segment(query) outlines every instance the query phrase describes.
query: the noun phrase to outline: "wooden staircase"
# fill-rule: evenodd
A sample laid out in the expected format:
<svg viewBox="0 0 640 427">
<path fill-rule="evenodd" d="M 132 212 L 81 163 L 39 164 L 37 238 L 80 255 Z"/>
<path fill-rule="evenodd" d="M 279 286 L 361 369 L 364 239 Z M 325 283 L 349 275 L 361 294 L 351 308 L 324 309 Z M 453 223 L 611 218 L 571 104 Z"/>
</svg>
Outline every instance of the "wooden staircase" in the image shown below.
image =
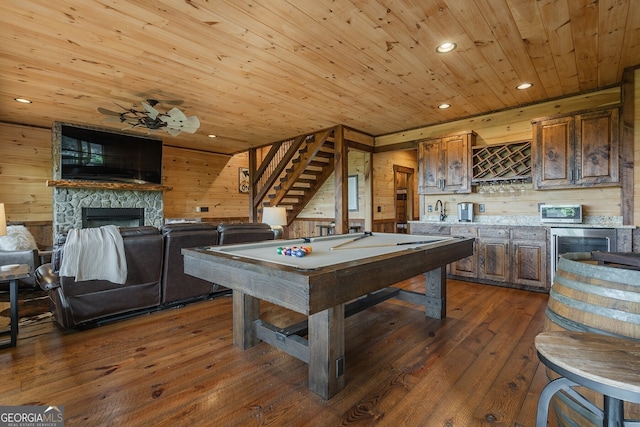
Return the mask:
<svg viewBox="0 0 640 427">
<path fill-rule="evenodd" d="M 252 187 L 255 194 L 253 198 L 253 208 L 260 214 L 263 206 L 277 206 L 286 208 L 288 225 L 296 218 L 334 171 L 335 146 L 334 141 L 336 126 L 313 133 L 303 135 L 287 140 L 273 144 L 252 178 Z"/>
</svg>

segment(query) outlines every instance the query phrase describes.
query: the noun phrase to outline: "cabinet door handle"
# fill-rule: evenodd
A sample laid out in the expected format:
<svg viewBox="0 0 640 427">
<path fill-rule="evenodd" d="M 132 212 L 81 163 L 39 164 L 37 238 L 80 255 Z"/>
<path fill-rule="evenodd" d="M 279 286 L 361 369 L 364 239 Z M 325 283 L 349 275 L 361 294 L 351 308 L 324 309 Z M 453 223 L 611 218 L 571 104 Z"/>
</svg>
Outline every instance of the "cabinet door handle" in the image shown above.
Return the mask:
<svg viewBox="0 0 640 427">
<path fill-rule="evenodd" d="M 581 179 L 581 168 L 577 168 L 576 176 L 576 180 L 577 180 Z"/>
<path fill-rule="evenodd" d="M 572 181 L 574 180 L 573 175 L 574 175 L 574 171 L 573 170 L 569 170 L 569 180 Z"/>
</svg>

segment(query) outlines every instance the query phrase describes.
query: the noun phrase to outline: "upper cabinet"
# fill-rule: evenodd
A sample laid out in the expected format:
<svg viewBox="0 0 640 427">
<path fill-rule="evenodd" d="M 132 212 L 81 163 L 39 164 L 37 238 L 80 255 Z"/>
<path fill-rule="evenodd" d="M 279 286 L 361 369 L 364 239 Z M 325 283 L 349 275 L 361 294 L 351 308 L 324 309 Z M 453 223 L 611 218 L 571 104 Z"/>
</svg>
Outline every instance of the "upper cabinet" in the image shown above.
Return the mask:
<svg viewBox="0 0 640 427">
<path fill-rule="evenodd" d="M 533 168 L 533 185 L 536 190 L 582 187 L 619 185 L 619 110 L 615 108 L 567 116 L 536 120 L 533 121 L 533 142 L 532 146 Z"/>
<path fill-rule="evenodd" d="M 418 194 L 424 194 L 471 193 L 472 147 L 475 142 L 475 132 L 466 132 L 439 138 L 419 141 L 418 148 L 419 181 Z"/>
</svg>

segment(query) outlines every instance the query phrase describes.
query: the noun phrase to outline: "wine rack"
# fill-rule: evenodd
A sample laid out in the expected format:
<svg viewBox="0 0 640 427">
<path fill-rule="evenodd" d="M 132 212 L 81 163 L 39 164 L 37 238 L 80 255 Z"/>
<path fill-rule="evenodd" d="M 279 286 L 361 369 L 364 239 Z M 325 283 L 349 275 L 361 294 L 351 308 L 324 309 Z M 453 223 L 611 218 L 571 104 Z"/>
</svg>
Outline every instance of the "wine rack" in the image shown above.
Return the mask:
<svg viewBox="0 0 640 427">
<path fill-rule="evenodd" d="M 521 141 L 504 144 L 473 147 L 473 175 L 472 182 L 476 183 L 507 180 L 528 180 L 531 176 L 531 141 Z"/>
</svg>

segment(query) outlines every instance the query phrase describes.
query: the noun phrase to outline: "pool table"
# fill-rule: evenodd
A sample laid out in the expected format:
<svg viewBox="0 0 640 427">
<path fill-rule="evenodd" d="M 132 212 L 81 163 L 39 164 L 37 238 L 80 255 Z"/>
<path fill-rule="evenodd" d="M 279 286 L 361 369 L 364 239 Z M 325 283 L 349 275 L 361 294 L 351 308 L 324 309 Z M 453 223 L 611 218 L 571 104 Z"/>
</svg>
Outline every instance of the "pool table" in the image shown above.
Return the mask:
<svg viewBox="0 0 640 427">
<path fill-rule="evenodd" d="M 345 362 L 344 315 L 392 297 L 425 306 L 426 316 L 442 318 L 446 315 L 446 265 L 473 254 L 473 239 L 452 237 L 367 232 L 300 239 L 269 241 L 237 245 L 182 249 L 185 273 L 228 287 L 233 290 L 233 341 L 236 346 L 246 349 L 264 341 L 309 364 L 309 388 L 324 399 L 329 399 L 344 387 Z M 303 326 L 297 325 L 290 328 L 279 328 L 260 319 L 260 299 L 306 315 L 308 320 Z M 388 286 L 423 273 L 426 277 L 425 294 L 396 289 Z M 312 251 L 306 256 L 298 257 L 279 254 L 278 248 L 310 246 Z"/>
</svg>

